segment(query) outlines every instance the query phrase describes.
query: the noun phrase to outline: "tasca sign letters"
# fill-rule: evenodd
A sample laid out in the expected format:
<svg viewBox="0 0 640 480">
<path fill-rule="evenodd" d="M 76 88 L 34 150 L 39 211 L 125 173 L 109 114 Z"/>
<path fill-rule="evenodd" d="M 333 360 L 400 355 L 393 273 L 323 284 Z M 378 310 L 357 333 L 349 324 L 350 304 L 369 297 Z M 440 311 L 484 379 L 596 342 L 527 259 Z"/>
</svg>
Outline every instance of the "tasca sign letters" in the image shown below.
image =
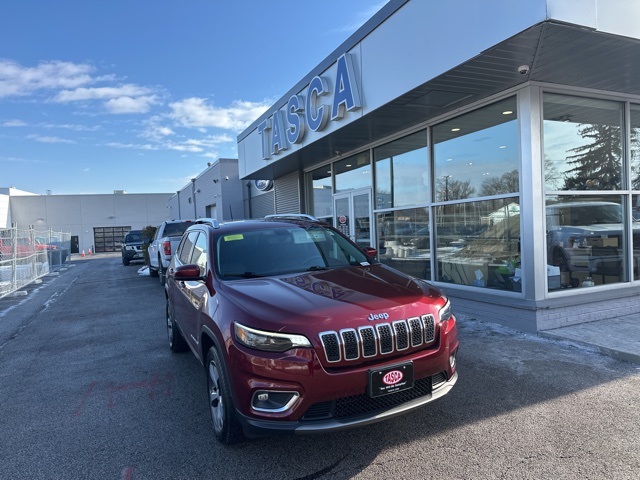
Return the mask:
<svg viewBox="0 0 640 480">
<path fill-rule="evenodd" d="M 289 99 L 285 110 L 276 110 L 273 115 L 259 124 L 257 132 L 261 135 L 262 151 L 262 156 L 265 160 L 287 149 L 293 144 L 299 144 L 303 143 L 307 129 L 313 132 L 320 132 L 325 128 L 329 120 L 334 121 L 343 118 L 346 112 L 351 112 L 362 107 L 359 89 L 354 71 L 350 54 L 346 53 L 337 59 L 334 87 L 334 92 L 330 91 L 327 79 L 318 75 L 312 79 L 306 89 L 306 96 L 300 95 L 293 95 Z M 331 103 L 324 103 L 324 99 L 329 97 L 332 92 L 333 97 Z"/>
</svg>

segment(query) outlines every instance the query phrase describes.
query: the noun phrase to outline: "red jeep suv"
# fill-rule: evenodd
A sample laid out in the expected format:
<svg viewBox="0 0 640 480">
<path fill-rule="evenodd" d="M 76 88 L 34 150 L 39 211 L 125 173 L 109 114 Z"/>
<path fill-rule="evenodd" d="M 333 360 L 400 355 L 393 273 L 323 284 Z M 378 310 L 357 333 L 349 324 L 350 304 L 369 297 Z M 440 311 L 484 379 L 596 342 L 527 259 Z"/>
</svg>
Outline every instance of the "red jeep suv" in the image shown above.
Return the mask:
<svg viewBox="0 0 640 480">
<path fill-rule="evenodd" d="M 231 444 L 248 437 L 281 433 L 303 434 L 330 431 L 377 422 L 409 411 L 444 396 L 456 382 L 457 328 L 449 301 L 439 290 L 424 281 L 406 275 L 374 260 L 375 250 L 361 248 L 331 226 L 306 215 L 273 215 L 261 220 L 239 221 L 219 224 L 216 220 L 202 219 L 186 230 L 166 274 L 166 322 L 170 348 L 175 352 L 190 348 L 205 368 L 214 434 L 221 442 Z"/>
</svg>

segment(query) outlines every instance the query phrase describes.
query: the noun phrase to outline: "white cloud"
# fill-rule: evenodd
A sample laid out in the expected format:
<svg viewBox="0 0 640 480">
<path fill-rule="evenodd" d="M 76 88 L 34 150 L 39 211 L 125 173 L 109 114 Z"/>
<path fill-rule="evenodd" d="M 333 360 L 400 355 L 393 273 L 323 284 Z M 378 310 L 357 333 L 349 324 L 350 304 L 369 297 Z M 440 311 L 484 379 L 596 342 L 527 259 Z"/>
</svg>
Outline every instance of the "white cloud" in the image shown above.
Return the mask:
<svg viewBox="0 0 640 480">
<path fill-rule="evenodd" d="M 117 114 L 142 113 L 146 113 L 150 110 L 151 106 L 158 103 L 157 97 L 152 95 L 153 96 L 143 96 L 135 98 L 126 96 L 110 99 L 105 103 L 105 107 L 110 113 Z"/>
<path fill-rule="evenodd" d="M 170 128 L 162 126 L 158 126 L 156 129 L 157 134 L 161 136 L 169 136 L 174 134 L 174 133 Z"/>
<path fill-rule="evenodd" d="M 44 128 L 51 129 L 62 129 L 76 131 L 96 131 L 101 130 L 102 127 L 95 125 L 92 126 L 75 124 L 54 124 L 49 123 L 40 125 Z"/>
<path fill-rule="evenodd" d="M 159 150 L 160 148 L 156 146 L 149 144 L 136 144 L 128 143 L 114 142 L 110 142 L 105 145 L 113 148 L 128 149 L 152 150 Z"/>
<path fill-rule="evenodd" d="M 71 144 L 75 144 L 76 142 L 68 139 L 64 139 L 59 137 L 49 136 L 44 136 L 33 134 L 26 137 L 42 143 L 53 143 L 51 144 L 58 143 Z"/>
<path fill-rule="evenodd" d="M 146 96 L 152 93 L 151 89 L 131 84 L 120 85 L 122 86 L 110 87 L 83 87 L 72 90 L 63 90 L 54 97 L 55 102 L 63 103 L 76 101 L 99 100 L 106 100 L 117 99 L 123 97 L 139 97 Z"/>
<path fill-rule="evenodd" d="M 43 62 L 34 67 L 25 67 L 13 61 L 7 60 L 0 60 L 0 97 L 19 96 L 28 95 L 35 91 L 65 88 L 77 88 L 95 81 L 90 74 L 95 70 L 93 66 L 85 64 L 76 64 L 69 62 L 55 61 Z"/>
<path fill-rule="evenodd" d="M 179 124 L 186 127 L 211 127 L 234 131 L 241 131 L 249 125 L 268 109 L 272 102 L 270 101 L 264 101 L 260 103 L 244 101 L 234 101 L 230 107 L 226 108 L 211 106 L 206 104 L 206 99 L 194 97 L 169 104 L 172 111 L 171 117 Z"/>
<path fill-rule="evenodd" d="M 189 139 L 185 141 L 186 144 L 204 146 L 215 146 L 220 144 L 236 142 L 234 138 L 226 134 L 221 134 L 219 135 L 213 135 L 205 137 L 201 139 Z"/>
<path fill-rule="evenodd" d="M 1 126 L 6 127 L 24 127 L 28 125 L 27 123 L 21 120 L 17 119 L 13 119 L 2 123 Z"/>
</svg>

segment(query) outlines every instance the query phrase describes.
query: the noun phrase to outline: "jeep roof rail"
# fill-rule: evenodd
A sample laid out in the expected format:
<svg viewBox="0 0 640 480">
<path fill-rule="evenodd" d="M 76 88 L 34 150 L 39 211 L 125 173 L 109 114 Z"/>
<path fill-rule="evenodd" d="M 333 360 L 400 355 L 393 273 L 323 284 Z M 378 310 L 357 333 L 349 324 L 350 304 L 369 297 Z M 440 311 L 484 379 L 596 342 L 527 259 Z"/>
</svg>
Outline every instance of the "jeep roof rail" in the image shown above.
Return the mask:
<svg viewBox="0 0 640 480">
<path fill-rule="evenodd" d="M 211 226 L 216 229 L 221 227 L 217 219 L 213 218 L 208 218 L 202 217 L 204 218 L 199 218 L 193 223 L 200 224 L 207 224 Z"/>
<path fill-rule="evenodd" d="M 288 214 L 276 214 L 266 215 L 264 219 L 289 219 L 306 220 L 316 222 L 321 222 L 316 218 L 307 214 L 290 213 Z"/>
</svg>

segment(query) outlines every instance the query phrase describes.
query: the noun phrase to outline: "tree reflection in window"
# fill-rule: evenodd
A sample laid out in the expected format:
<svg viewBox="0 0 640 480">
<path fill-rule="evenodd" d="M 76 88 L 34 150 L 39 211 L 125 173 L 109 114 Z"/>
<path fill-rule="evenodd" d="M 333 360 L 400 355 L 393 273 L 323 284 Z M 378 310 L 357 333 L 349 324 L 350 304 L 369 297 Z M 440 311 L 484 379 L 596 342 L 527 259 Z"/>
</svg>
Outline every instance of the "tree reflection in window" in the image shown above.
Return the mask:
<svg viewBox="0 0 640 480">
<path fill-rule="evenodd" d="M 544 136 L 545 182 L 547 191 L 562 190 L 618 190 L 622 188 L 622 123 L 623 113 L 622 104 L 618 102 L 546 93 L 544 97 Z"/>
</svg>

